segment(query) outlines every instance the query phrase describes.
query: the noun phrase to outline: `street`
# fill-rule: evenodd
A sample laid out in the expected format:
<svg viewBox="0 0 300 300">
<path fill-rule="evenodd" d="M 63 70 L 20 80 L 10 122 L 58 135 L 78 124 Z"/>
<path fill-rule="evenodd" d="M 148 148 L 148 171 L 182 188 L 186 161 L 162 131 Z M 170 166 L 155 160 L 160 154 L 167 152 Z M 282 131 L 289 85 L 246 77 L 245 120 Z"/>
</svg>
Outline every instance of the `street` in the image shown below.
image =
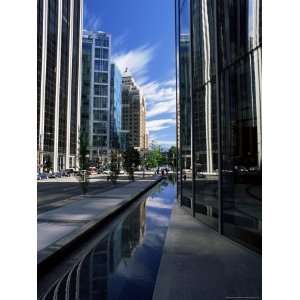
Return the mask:
<svg viewBox="0 0 300 300">
<path fill-rule="evenodd" d="M 37 204 L 38 214 L 57 208 L 76 201 L 73 197 L 82 194 L 82 191 L 77 177 L 69 177 L 65 178 L 59 178 L 43 180 L 37 182 Z M 96 192 L 103 191 L 103 192 L 114 188 L 118 186 L 126 185 L 129 181 L 127 176 L 119 176 L 117 183 L 115 185 L 108 181 L 106 176 L 101 175 L 94 175 L 89 178 L 88 193 L 92 194 Z M 142 177 L 140 173 L 139 175 L 135 175 L 136 181 Z"/>
</svg>

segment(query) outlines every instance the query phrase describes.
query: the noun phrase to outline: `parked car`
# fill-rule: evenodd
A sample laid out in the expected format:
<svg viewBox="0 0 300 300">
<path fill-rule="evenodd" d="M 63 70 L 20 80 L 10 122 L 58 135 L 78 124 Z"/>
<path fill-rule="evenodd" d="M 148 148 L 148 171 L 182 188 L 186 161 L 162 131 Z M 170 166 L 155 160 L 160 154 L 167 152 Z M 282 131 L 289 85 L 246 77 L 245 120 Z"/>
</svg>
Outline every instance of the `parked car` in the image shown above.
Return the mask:
<svg viewBox="0 0 300 300">
<path fill-rule="evenodd" d="M 37 172 L 37 180 L 48 179 L 48 177 L 47 173 L 45 173 Z"/>
<path fill-rule="evenodd" d="M 66 176 L 68 176 L 68 177 L 72 175 L 74 175 L 75 171 L 73 168 L 70 168 L 65 170 Z"/>
<path fill-rule="evenodd" d="M 89 175 L 94 175 L 98 174 L 96 167 L 89 167 L 88 172 Z"/>
</svg>

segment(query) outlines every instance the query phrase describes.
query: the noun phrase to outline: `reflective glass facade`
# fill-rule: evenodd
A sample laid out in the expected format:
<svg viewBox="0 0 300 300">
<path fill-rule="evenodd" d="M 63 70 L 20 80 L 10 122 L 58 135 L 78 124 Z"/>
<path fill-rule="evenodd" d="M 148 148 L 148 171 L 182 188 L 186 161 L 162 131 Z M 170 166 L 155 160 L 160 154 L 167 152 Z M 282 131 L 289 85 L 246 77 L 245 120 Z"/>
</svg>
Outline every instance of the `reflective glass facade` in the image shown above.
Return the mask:
<svg viewBox="0 0 300 300">
<path fill-rule="evenodd" d="M 178 198 L 182 206 L 187 208 L 197 218 L 226 236 L 258 252 L 261 252 L 261 209 L 262 205 L 261 190 L 262 153 L 261 146 L 261 51 L 262 47 L 261 24 L 261 0 L 226 0 L 222 1 L 192 0 L 176 0 L 177 94 L 177 106 L 178 184 Z M 188 142 L 189 133 L 192 138 Z"/>
<path fill-rule="evenodd" d="M 110 147 L 110 108 L 111 80 L 110 55 L 111 36 L 101 31 L 95 32 L 84 30 L 83 34 L 82 77 L 82 108 L 81 119 L 83 123 L 81 129 L 88 133 L 90 157 L 91 162 L 99 162 L 107 154 Z"/>
<path fill-rule="evenodd" d="M 121 136 L 122 114 L 122 76 L 120 71 L 115 64 L 111 64 L 111 84 L 110 101 L 111 99 L 110 108 L 110 142 L 111 148 L 117 149 L 121 149 Z"/>
</svg>

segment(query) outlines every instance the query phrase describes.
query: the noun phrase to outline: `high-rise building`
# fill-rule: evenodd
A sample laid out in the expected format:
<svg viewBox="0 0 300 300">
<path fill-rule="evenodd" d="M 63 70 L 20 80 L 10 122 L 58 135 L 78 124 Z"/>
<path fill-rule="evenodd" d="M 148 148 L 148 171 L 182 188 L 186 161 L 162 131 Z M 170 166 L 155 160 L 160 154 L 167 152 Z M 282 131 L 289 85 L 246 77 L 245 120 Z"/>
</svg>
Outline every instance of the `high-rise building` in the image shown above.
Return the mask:
<svg viewBox="0 0 300 300">
<path fill-rule="evenodd" d="M 261 251 L 262 220 L 261 215 L 262 200 L 261 189 L 262 152 L 261 147 L 261 57 L 262 45 L 261 22 L 261 0 L 230 1 L 176 0 L 176 39 L 177 61 L 176 65 L 177 81 L 177 136 L 178 158 L 177 166 L 178 198 L 181 206 L 197 218 L 222 234 L 257 252 Z"/>
<path fill-rule="evenodd" d="M 127 137 L 128 141 L 128 146 L 136 148 L 138 150 L 145 150 L 145 141 L 146 131 L 145 116 L 146 112 L 145 107 L 145 99 L 141 91 L 128 71 L 127 69 L 123 76 L 122 81 L 122 129 L 128 131 Z"/>
<path fill-rule="evenodd" d="M 111 84 L 110 89 L 111 87 L 110 97 L 111 101 L 110 108 L 111 115 L 110 116 L 110 147 L 113 149 L 118 149 L 122 148 L 121 143 L 122 142 L 121 137 L 122 115 L 122 77 L 121 73 L 116 65 L 113 62 L 111 65 Z"/>
<path fill-rule="evenodd" d="M 40 170 L 51 169 L 55 172 L 61 169 L 78 167 L 78 148 L 80 121 L 81 79 L 81 42 L 83 11 L 83 0 L 38 0 L 37 7 L 37 122 L 37 140 L 38 166 Z"/>
<path fill-rule="evenodd" d="M 83 133 L 87 135 L 89 143 L 89 157 L 92 162 L 102 161 L 102 162 L 108 159 L 110 149 L 110 145 L 111 99 L 110 95 L 111 91 L 111 66 L 110 62 L 111 52 L 111 38 L 109 34 L 99 31 L 95 32 L 85 31 L 84 29 L 83 34 L 82 77 L 82 112 L 81 116 L 82 128 Z"/>
</svg>

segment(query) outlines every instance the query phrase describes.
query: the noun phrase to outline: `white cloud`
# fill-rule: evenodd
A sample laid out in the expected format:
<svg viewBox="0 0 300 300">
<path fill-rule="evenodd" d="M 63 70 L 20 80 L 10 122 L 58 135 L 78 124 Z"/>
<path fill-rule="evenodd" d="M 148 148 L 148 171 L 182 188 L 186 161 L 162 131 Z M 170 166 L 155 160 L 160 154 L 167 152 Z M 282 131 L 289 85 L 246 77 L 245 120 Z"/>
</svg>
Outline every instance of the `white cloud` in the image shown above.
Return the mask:
<svg viewBox="0 0 300 300">
<path fill-rule="evenodd" d="M 177 120 L 169 118 L 171 119 L 163 119 L 147 121 L 147 127 L 150 133 L 153 131 L 158 131 L 169 127 L 176 124 L 176 121 Z"/>
<path fill-rule="evenodd" d="M 84 29 L 92 31 L 97 31 L 101 30 L 102 23 L 101 18 L 97 15 L 92 14 L 85 3 L 84 8 Z"/>
<path fill-rule="evenodd" d="M 127 52 L 118 53 L 114 55 L 113 59 L 121 71 L 123 73 L 127 67 L 129 71 L 133 76 L 138 84 L 138 85 L 142 85 L 147 81 L 148 77 L 148 66 L 153 57 L 155 47 L 153 46 L 150 47 L 146 45 L 131 50 Z"/>
<path fill-rule="evenodd" d="M 147 118 L 150 118 L 158 115 L 164 113 L 175 113 L 176 111 L 176 101 L 174 100 L 168 100 L 170 101 L 166 101 L 158 102 L 154 104 L 149 108 L 147 110 Z"/>
<path fill-rule="evenodd" d="M 176 113 L 176 88 L 174 79 L 170 79 L 170 80 L 159 82 L 156 81 L 150 82 L 142 86 L 144 93 L 146 96 L 147 114 L 147 118 L 151 118 L 164 113 Z"/>
<path fill-rule="evenodd" d="M 172 80 L 168 80 L 170 81 L 165 81 L 161 82 L 153 81 L 143 85 L 142 88 L 145 95 L 147 95 L 147 100 L 149 101 L 158 102 L 163 101 L 174 100 L 176 95 L 175 85 Z"/>
<path fill-rule="evenodd" d="M 163 113 L 176 113 L 176 94 L 175 79 L 173 78 L 163 81 L 149 81 L 149 67 L 154 55 L 155 46 L 150 46 L 144 45 L 126 52 L 124 51 L 113 56 L 113 59 L 123 73 L 127 67 L 130 73 L 131 73 L 142 90 L 146 100 L 147 118 L 152 118 Z"/>
<path fill-rule="evenodd" d="M 115 37 L 114 35 L 112 38 L 112 51 L 113 53 L 117 53 L 118 49 L 119 49 L 124 46 L 125 43 L 128 36 L 128 32 L 124 32 L 124 33 L 120 35 Z"/>
</svg>

